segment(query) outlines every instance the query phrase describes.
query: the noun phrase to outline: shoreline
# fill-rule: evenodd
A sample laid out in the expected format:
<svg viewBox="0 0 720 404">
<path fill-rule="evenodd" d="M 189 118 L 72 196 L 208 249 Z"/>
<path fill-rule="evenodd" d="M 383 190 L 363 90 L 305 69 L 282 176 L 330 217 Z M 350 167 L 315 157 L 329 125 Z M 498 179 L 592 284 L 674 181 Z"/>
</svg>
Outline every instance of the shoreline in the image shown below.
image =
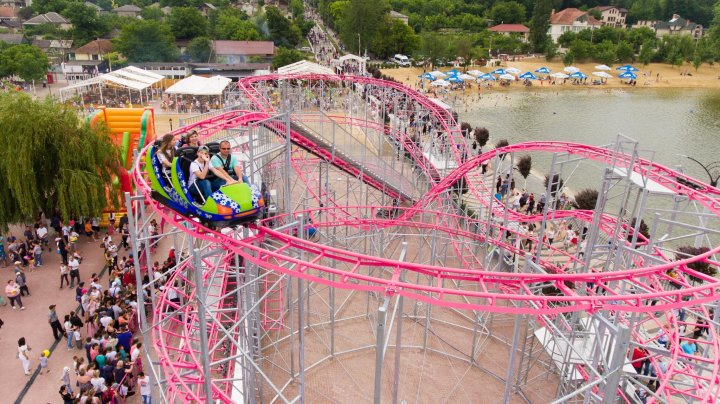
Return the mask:
<svg viewBox="0 0 720 404">
<path fill-rule="evenodd" d="M 596 63 L 573 64 L 589 76 L 585 85 L 573 85 L 570 80 L 564 84 L 558 84 L 563 80 L 555 80 L 559 83 L 553 86 L 547 81 L 532 80 L 532 86 L 526 87 L 519 81 L 512 82 L 509 87 L 502 87 L 495 82 L 492 87 L 481 87 L 479 91 L 477 83 L 472 82 L 470 90 L 465 90 L 465 95 L 480 94 L 496 92 L 509 92 L 524 91 L 529 92 L 544 91 L 591 91 L 626 90 L 641 91 L 645 89 L 720 89 L 720 64 L 710 65 L 704 64 L 697 70 L 690 64 L 686 63 L 679 67 L 658 63 L 652 63 L 646 66 L 634 64 L 640 71 L 636 72 L 637 76 L 637 85 L 633 86 L 623 83 L 617 77 L 607 80 L 606 84 L 600 85 L 592 85 L 592 80 L 597 78 L 591 74 Z M 414 89 L 419 89 L 419 75 L 423 73 L 423 68 L 419 67 L 381 69 L 382 74 L 390 77 Z M 503 63 L 501 68 L 515 67 L 523 72 L 532 71 L 542 66 L 550 68 L 552 72 L 562 72 L 565 66 L 561 63 L 555 62 L 549 62 L 539 58 L 527 58 L 520 61 Z M 486 73 L 498 68 L 470 66 L 466 70 L 479 70 Z M 435 89 L 437 93 L 454 94 L 461 95 L 459 90 Z M 619 73 L 614 65 L 609 73 L 615 77 Z M 435 69 L 444 72 L 452 69 L 452 67 L 444 67 Z M 427 80 L 425 80 L 425 90 L 432 89 Z M 544 75 L 535 74 L 539 77 Z"/>
</svg>

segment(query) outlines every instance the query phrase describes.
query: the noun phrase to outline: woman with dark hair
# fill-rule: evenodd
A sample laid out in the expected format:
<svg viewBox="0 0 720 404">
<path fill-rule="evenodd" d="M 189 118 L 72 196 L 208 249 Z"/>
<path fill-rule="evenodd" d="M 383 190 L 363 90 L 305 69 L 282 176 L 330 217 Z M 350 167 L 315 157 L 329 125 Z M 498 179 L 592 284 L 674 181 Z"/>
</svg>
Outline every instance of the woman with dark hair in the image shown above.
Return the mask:
<svg viewBox="0 0 720 404">
<path fill-rule="evenodd" d="M 174 138 L 172 134 L 165 134 L 162 139 L 160 145 L 157 150 L 156 153 L 158 160 L 162 166 L 163 172 L 165 175 L 167 180 L 169 181 L 171 174 L 172 163 L 175 156 L 175 150 L 173 146 L 173 142 Z"/>
<path fill-rule="evenodd" d="M 24 373 L 27 377 L 31 375 L 30 370 L 30 365 L 29 352 L 31 349 L 26 343 L 25 337 L 21 337 L 18 341 L 18 359 L 20 359 L 23 367 Z"/>
</svg>

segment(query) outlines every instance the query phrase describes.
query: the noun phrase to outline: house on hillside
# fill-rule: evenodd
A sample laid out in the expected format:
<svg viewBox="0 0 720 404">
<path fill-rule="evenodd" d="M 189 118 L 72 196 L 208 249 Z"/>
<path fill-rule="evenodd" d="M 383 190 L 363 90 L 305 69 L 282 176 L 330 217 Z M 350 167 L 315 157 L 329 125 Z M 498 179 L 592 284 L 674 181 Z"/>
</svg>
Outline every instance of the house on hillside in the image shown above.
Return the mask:
<svg viewBox="0 0 720 404">
<path fill-rule="evenodd" d="M 217 7 L 210 3 L 204 3 L 199 6 L 198 5 L 198 10 L 204 15 L 202 16 L 208 17 L 208 15 L 211 11 L 216 10 L 217 10 Z"/>
<path fill-rule="evenodd" d="M 489 31 L 502 34 L 506 36 L 513 36 L 515 35 L 520 36 L 523 42 L 528 42 L 530 30 L 529 28 L 521 24 L 499 24 L 489 28 Z"/>
<path fill-rule="evenodd" d="M 585 29 L 596 29 L 602 26 L 601 22 L 596 19 L 586 11 L 583 11 L 576 8 L 567 8 L 558 12 L 552 11 L 550 18 L 550 27 L 548 34 L 556 44 L 559 37 L 566 32 L 579 32 Z"/>
<path fill-rule="evenodd" d="M 0 34 L 0 41 L 8 44 L 15 45 L 23 43 L 24 38 L 22 34 Z"/>
<path fill-rule="evenodd" d="M 617 28 L 621 28 L 625 27 L 626 23 L 627 10 L 624 8 L 613 6 L 599 6 L 594 8 L 590 10 L 596 10 L 600 12 L 602 17 L 600 21 L 603 26 L 609 26 Z"/>
<path fill-rule="evenodd" d="M 674 14 L 668 22 L 660 21 L 655 24 L 656 37 L 661 38 L 667 35 L 689 35 L 694 39 L 698 40 L 704 36 L 704 29 L 702 25 L 695 23 L 683 18 L 677 14 Z"/>
<path fill-rule="evenodd" d="M 125 17 L 137 18 L 140 14 L 142 10 L 141 8 L 131 4 L 129 4 L 116 8 L 114 11 L 117 15 Z"/>
<path fill-rule="evenodd" d="M 17 9 L 29 6 L 33 3 L 29 0 L 0 0 L 0 6 L 3 6 Z"/>
<path fill-rule="evenodd" d="M 17 9 L 11 7 L 5 6 L 0 6 L 0 21 L 18 21 L 19 19 L 18 15 L 17 14 Z"/>
<path fill-rule="evenodd" d="M 59 14 L 55 12 L 49 12 L 47 13 L 38 15 L 24 22 L 23 21 L 23 26 L 34 26 L 46 24 L 50 24 L 55 25 L 64 30 L 72 28 L 72 24 L 65 18 Z"/>
<path fill-rule="evenodd" d="M 65 61 L 65 56 L 71 51 L 73 40 L 55 39 L 34 39 L 32 43 L 35 46 L 41 49 L 46 55 L 52 64 L 56 64 Z"/>
<path fill-rule="evenodd" d="M 390 13 L 390 17 L 393 19 L 397 19 L 402 21 L 407 25 L 408 25 L 409 17 L 405 15 L 400 13 L 393 10 L 391 10 Z"/>
<path fill-rule="evenodd" d="M 110 40 L 104 39 L 96 39 L 74 50 L 70 54 L 70 60 L 83 61 L 99 61 L 104 60 L 106 55 L 112 51 L 112 44 Z"/>
<path fill-rule="evenodd" d="M 100 6 L 94 3 L 87 1 L 84 3 L 86 7 L 87 6 L 92 8 L 95 9 L 98 14 L 105 14 L 108 12 Z"/>
<path fill-rule="evenodd" d="M 254 62 L 271 62 L 275 52 L 273 41 L 243 41 L 221 40 L 214 40 L 212 43 L 212 49 L 215 62 L 222 64 L 231 64 L 248 63 L 252 60 Z"/>
<path fill-rule="evenodd" d="M 0 29 L 4 29 L 11 33 L 16 33 L 20 30 L 22 29 L 22 22 L 18 20 L 13 21 L 11 20 L 7 20 L 3 21 L 0 21 Z"/>
</svg>

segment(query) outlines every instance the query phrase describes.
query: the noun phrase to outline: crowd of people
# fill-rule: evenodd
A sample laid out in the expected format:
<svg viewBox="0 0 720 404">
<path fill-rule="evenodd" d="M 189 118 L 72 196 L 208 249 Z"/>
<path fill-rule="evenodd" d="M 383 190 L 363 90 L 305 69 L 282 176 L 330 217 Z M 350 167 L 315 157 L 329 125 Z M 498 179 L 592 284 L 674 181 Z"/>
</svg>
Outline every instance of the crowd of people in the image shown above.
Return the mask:
<svg viewBox="0 0 720 404">
<path fill-rule="evenodd" d="M 0 262 L 13 268 L 14 277 L 7 282 L 5 293 L 13 309 L 25 309 L 23 298 L 30 299 L 29 283 L 33 280 L 25 274 L 44 265 L 43 255 L 54 249 L 59 256 L 59 290 L 67 289 L 75 292 L 70 295 L 58 294 L 58 299 L 72 299 L 77 308 L 60 314 L 56 304 L 48 305 L 47 320 L 55 340 L 72 352 L 73 361 L 61 371 L 59 393 L 64 403 L 117 403 L 129 396 L 139 393 L 147 404 L 150 398 L 149 378 L 143 371 L 142 344 L 134 334 L 138 326 L 137 290 L 133 257 L 119 256 L 118 251 L 129 247 L 126 216 L 120 219 L 120 250 L 114 243 L 112 235 L 117 233 L 112 221 L 99 246 L 105 251 L 107 282 L 101 280 L 100 268 L 94 268 L 90 276 L 81 273 L 82 256 L 78 248 L 81 243 L 97 246 L 100 235 L 99 218 L 62 221 L 58 215 L 54 215 L 48 220 L 41 214 L 34 226 L 26 226 L 21 240 L 11 234 L 0 241 Z M 40 376 L 49 372 L 51 350 L 45 349 L 36 354 L 24 336 L 17 340 L 17 355 L 25 375 L 31 376 L 35 366 Z M 154 266 L 153 270 L 159 276 L 174 264 L 174 253 L 164 267 Z M 142 268 L 144 283 L 151 282 L 146 268 Z M 154 229 L 157 236 L 157 223 L 153 222 Z M 53 248 L 48 239 L 54 239 Z M 7 242 L 7 253 L 3 246 Z"/>
</svg>

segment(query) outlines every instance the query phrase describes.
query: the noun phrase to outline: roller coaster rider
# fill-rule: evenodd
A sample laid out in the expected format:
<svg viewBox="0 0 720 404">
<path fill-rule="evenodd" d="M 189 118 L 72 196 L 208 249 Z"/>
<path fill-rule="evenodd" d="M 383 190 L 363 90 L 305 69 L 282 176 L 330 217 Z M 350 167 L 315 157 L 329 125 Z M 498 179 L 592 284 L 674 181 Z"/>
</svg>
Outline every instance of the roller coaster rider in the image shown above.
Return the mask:
<svg viewBox="0 0 720 404">
<path fill-rule="evenodd" d="M 237 183 L 241 178 L 244 183 L 249 184 L 248 179 L 243 173 L 243 169 L 236 157 L 231 154 L 231 146 L 229 141 L 221 141 L 219 147 L 219 152 L 211 157 L 210 162 L 211 169 L 214 169 L 208 176 L 211 183 L 211 188 L 213 192 L 217 190 L 223 185 Z"/>
</svg>

